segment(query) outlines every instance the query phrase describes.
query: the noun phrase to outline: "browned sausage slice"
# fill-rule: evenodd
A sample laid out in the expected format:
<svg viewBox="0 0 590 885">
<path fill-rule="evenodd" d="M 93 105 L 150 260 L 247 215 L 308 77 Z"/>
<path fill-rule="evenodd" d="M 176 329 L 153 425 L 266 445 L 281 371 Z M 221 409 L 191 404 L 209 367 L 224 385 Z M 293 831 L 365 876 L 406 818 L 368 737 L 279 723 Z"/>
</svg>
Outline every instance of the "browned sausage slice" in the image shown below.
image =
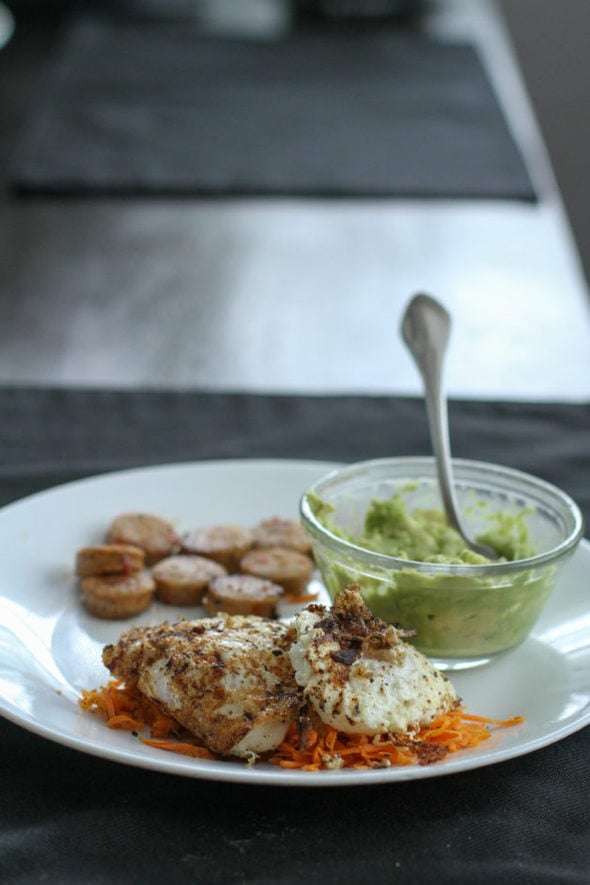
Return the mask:
<svg viewBox="0 0 590 885">
<path fill-rule="evenodd" d="M 287 547 L 308 555 L 311 553 L 311 544 L 301 524 L 297 521 L 278 517 L 273 517 L 262 521 L 253 529 L 254 543 L 256 547 Z"/>
<path fill-rule="evenodd" d="M 124 513 L 114 519 L 108 533 L 108 540 L 113 543 L 131 544 L 144 550 L 146 564 L 151 565 L 163 558 L 176 552 L 179 541 L 177 534 L 169 522 L 157 516 L 143 513 Z"/>
<path fill-rule="evenodd" d="M 234 615 L 255 615 L 268 618 L 275 617 L 277 604 L 282 593 L 282 587 L 270 581 L 248 575 L 235 574 L 217 578 L 211 582 L 205 598 L 205 604 L 209 613 L 215 615 L 222 611 Z"/>
<path fill-rule="evenodd" d="M 280 547 L 271 547 L 267 548 L 256 548 L 250 551 L 240 562 L 240 571 L 272 581 L 282 586 L 286 594 L 293 596 L 299 596 L 304 594 L 313 571 L 313 564 L 311 559 L 298 551 Z"/>
<path fill-rule="evenodd" d="M 155 590 L 155 583 L 149 571 L 144 570 L 128 575 L 91 575 L 82 578 L 81 583 L 84 604 L 90 613 L 100 618 L 109 619 L 121 619 L 130 617 L 144 611 L 151 605 Z"/>
<path fill-rule="evenodd" d="M 182 551 L 188 554 L 208 557 L 220 563 L 230 572 L 236 571 L 240 560 L 252 546 L 253 542 L 252 533 L 247 529 L 232 525 L 217 525 L 194 530 L 185 535 L 182 541 Z"/>
<path fill-rule="evenodd" d="M 187 605 L 199 605 L 212 579 L 227 575 L 226 569 L 220 564 L 204 557 L 191 555 L 175 555 L 162 560 L 152 568 L 152 575 L 156 583 L 156 591 L 158 599 L 167 604 L 180 606 Z"/>
<path fill-rule="evenodd" d="M 137 547 L 127 544 L 106 544 L 85 547 L 78 551 L 76 557 L 76 574 L 82 577 L 93 575 L 120 574 L 130 574 L 144 568 L 145 560 L 144 551 Z"/>
</svg>

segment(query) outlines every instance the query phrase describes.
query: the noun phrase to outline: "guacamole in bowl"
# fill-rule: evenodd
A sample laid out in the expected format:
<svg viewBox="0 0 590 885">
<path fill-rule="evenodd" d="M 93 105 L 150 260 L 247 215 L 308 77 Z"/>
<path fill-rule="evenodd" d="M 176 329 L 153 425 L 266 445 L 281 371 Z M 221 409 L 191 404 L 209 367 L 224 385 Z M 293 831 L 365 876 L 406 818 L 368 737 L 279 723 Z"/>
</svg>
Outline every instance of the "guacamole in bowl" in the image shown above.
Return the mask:
<svg viewBox="0 0 590 885">
<path fill-rule="evenodd" d="M 500 558 L 492 562 L 466 548 L 460 536 L 448 525 L 440 500 L 433 458 L 392 458 L 354 464 L 326 475 L 301 498 L 301 513 L 323 581 L 332 597 L 348 583 L 359 583 L 366 602 L 377 617 L 417 632 L 413 641 L 418 648 L 448 669 L 486 663 L 496 654 L 519 644 L 529 634 L 555 585 L 560 565 L 570 556 L 583 534 L 583 521 L 577 505 L 563 492 L 538 478 L 500 466 L 461 460 L 454 461 L 456 491 L 466 526 L 472 536 L 493 546 Z"/>
</svg>

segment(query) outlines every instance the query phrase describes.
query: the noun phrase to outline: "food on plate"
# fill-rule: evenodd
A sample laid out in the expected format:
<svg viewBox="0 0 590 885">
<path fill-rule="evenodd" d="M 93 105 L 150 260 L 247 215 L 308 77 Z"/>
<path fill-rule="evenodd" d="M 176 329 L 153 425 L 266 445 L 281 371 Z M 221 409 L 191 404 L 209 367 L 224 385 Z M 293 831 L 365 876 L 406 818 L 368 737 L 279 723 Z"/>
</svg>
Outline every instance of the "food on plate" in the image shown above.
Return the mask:
<svg viewBox="0 0 590 885">
<path fill-rule="evenodd" d="M 176 531 L 170 522 L 156 515 L 134 512 L 121 514 L 114 519 L 108 531 L 108 541 L 112 543 L 129 544 L 144 549 L 146 565 L 151 565 L 163 558 L 172 554 L 178 547 L 179 540 Z"/>
<path fill-rule="evenodd" d="M 404 640 L 414 633 L 400 630 L 374 617 L 365 604 L 357 588 L 348 588 L 338 594 L 331 609 L 312 604 L 294 618 L 295 637 L 289 653 L 304 700 L 308 701 L 321 721 L 339 731 L 352 734 L 415 733 L 441 715 L 455 708 L 460 703 L 456 691 L 447 677 L 433 666 L 424 655 Z"/>
<path fill-rule="evenodd" d="M 220 755 L 247 758 L 273 750 L 283 739 L 298 702 L 297 686 L 288 654 L 288 628 L 280 622 L 253 617 L 222 616 L 211 619 L 204 619 L 130 630 L 122 635 L 118 642 L 105 648 L 103 654 L 104 663 L 114 676 L 135 687 L 147 698 L 155 701 L 164 712 L 183 726 L 209 750 Z"/>
<path fill-rule="evenodd" d="M 291 549 L 282 547 L 269 547 L 267 548 L 254 548 L 241 559 L 239 566 L 241 572 L 269 580 L 281 586 L 287 595 L 294 598 L 304 595 L 313 572 L 313 563 L 310 557 Z"/>
<path fill-rule="evenodd" d="M 339 526 L 333 515 L 333 507 L 315 496 L 312 505 L 316 518 L 336 535 L 360 547 L 389 556 L 419 562 L 482 565 L 490 560 L 467 548 L 462 537 L 449 523 L 444 512 L 434 508 L 415 508 L 410 512 L 401 492 L 385 500 L 374 499 L 365 514 L 362 531 L 352 534 Z M 524 508 L 517 513 L 497 512 L 489 513 L 489 529 L 478 535 L 477 540 L 493 547 L 502 561 L 513 561 L 526 558 L 535 554 L 526 520 L 529 511 Z M 474 506 L 483 511 L 485 506 L 484 502 L 476 502 Z"/>
<path fill-rule="evenodd" d="M 200 604 L 212 580 L 227 575 L 226 569 L 218 563 L 205 557 L 192 555 L 175 555 L 162 559 L 152 567 L 152 575 L 156 584 L 156 596 L 162 602 L 170 605 L 183 606 Z"/>
<path fill-rule="evenodd" d="M 490 720 L 466 714 L 451 683 L 414 649 L 406 645 L 404 633 L 375 619 L 365 606 L 355 585 L 340 593 L 332 609 L 314 605 L 296 615 L 292 626 L 255 616 L 228 615 L 129 630 L 103 650 L 103 662 L 116 679 L 100 689 L 82 692 L 81 707 L 104 717 L 110 727 L 137 732 L 149 725 L 151 737 L 139 738 L 151 746 L 195 757 L 257 760 L 259 756 L 279 766 L 309 770 L 383 767 L 395 764 L 430 764 L 459 749 L 476 746 L 490 735 L 490 725 L 514 725 L 522 719 Z"/>
<path fill-rule="evenodd" d="M 80 582 L 84 604 L 88 611 L 95 616 L 106 619 L 125 619 L 145 611 L 152 603 L 155 591 L 155 582 L 149 570 L 143 570 L 125 574 L 89 575 L 82 578 Z"/>
<path fill-rule="evenodd" d="M 257 614 L 266 617 L 276 616 L 276 605 L 285 588 L 299 604 L 317 597 L 317 592 L 305 593 L 314 566 L 310 557 L 296 550 L 295 545 L 309 549 L 303 530 L 296 521 L 279 517 L 263 520 L 252 529 L 230 524 L 205 526 L 185 533 L 181 538 L 169 521 L 153 514 L 128 512 L 113 519 L 108 532 L 109 543 L 81 548 L 76 555 L 75 571 L 78 578 L 95 575 L 127 575 L 147 569 L 155 582 L 157 599 L 164 604 L 175 606 L 200 606 L 212 581 L 232 573 L 234 580 L 222 583 L 209 597 L 207 606 L 210 613 Z M 136 584 L 119 581 L 102 585 L 99 603 L 97 588 L 92 585 L 83 597 L 88 609 L 98 617 L 125 618 L 144 609 L 138 598 Z M 272 562 L 276 577 L 242 569 L 241 562 L 257 543 L 263 545 L 272 538 L 291 546 L 273 547 L 268 556 L 264 545 L 256 548 L 264 563 Z M 117 602 L 107 603 L 116 590 Z M 126 604 L 124 597 L 127 586 L 130 596 Z"/>
<path fill-rule="evenodd" d="M 384 621 L 417 631 L 412 643 L 432 658 L 476 661 L 518 645 L 529 634 L 555 584 L 556 567 L 542 562 L 535 566 L 532 560 L 539 544 L 553 532 L 559 532 L 560 522 L 547 514 L 538 535 L 539 517 L 532 515 L 533 504 L 522 505 L 516 495 L 497 511 L 479 492 L 465 499 L 464 511 L 483 528 L 476 537 L 497 549 L 500 558 L 493 562 L 467 548 L 439 508 L 416 506 L 416 501 L 431 501 L 431 491 L 408 482 L 394 496 L 382 499 L 371 492 L 349 499 L 341 488 L 329 501 L 312 492 L 306 498 L 304 512 L 313 540 L 315 561 L 332 599 L 346 583 L 359 582 L 364 599 L 373 613 Z"/>
<path fill-rule="evenodd" d="M 252 615 L 273 619 L 276 615 L 276 608 L 283 591 L 282 587 L 268 580 L 249 575 L 239 574 L 234 574 L 215 578 L 209 585 L 204 601 L 208 612 L 212 615 L 217 615 L 221 611 L 231 614 Z"/>
<path fill-rule="evenodd" d="M 145 564 L 145 555 L 143 549 L 127 544 L 105 544 L 84 547 L 77 552 L 75 568 L 76 574 L 80 577 L 95 575 L 118 574 L 129 574 L 143 569 Z"/>
<path fill-rule="evenodd" d="M 188 532 L 182 539 L 182 552 L 194 555 L 206 556 L 220 563 L 230 572 L 237 570 L 240 560 L 251 549 L 253 542 L 252 532 L 248 529 L 235 525 L 228 524 L 203 527 Z"/>
<path fill-rule="evenodd" d="M 254 527 L 253 531 L 254 547 L 284 547 L 296 550 L 307 555 L 311 555 L 311 544 L 302 526 L 298 521 L 275 516 L 269 519 L 263 520 Z"/>
</svg>

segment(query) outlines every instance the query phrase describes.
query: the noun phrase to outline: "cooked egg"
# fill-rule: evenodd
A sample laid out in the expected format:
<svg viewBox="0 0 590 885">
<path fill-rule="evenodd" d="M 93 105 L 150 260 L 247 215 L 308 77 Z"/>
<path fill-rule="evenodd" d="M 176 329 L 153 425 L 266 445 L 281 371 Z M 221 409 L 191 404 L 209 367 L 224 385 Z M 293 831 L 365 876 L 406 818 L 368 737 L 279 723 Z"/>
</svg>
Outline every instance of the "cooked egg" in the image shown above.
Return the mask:
<svg viewBox="0 0 590 885">
<path fill-rule="evenodd" d="M 289 652 L 297 683 L 303 691 L 303 695 L 323 722 L 342 732 L 368 734 L 401 733 L 415 733 L 443 713 L 457 706 L 459 699 L 451 683 L 425 656 L 405 640 L 409 635 L 373 617 L 357 590 L 350 587 L 337 596 L 333 609 L 312 605 L 297 615 L 294 622 L 295 638 Z"/>
</svg>

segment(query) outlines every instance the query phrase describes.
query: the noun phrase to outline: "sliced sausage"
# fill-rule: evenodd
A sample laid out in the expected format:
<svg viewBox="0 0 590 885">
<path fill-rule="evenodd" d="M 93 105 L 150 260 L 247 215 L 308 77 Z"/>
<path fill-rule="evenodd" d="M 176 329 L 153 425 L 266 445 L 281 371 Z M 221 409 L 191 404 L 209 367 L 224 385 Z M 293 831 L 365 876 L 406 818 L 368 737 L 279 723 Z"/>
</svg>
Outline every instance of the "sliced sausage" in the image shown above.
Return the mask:
<svg viewBox="0 0 590 885">
<path fill-rule="evenodd" d="M 204 593 L 213 579 L 227 575 L 226 569 L 220 564 L 204 557 L 193 555 L 176 555 L 165 558 L 152 567 L 152 575 L 156 583 L 156 593 L 159 600 L 167 604 L 179 606 L 200 604 Z"/>
<path fill-rule="evenodd" d="M 261 521 L 253 530 L 254 545 L 258 547 L 286 547 L 310 555 L 311 551 L 311 544 L 301 524 L 295 520 L 277 517 Z"/>
<path fill-rule="evenodd" d="M 107 544 L 84 547 L 78 551 L 76 557 L 76 574 L 81 577 L 93 575 L 122 574 L 126 575 L 143 569 L 145 564 L 145 556 L 144 551 L 137 547 L 127 544 Z"/>
<path fill-rule="evenodd" d="M 127 575 L 91 575 L 82 578 L 81 583 L 84 604 L 90 613 L 100 618 L 109 619 L 121 619 L 130 617 L 144 611 L 151 605 L 154 595 L 156 584 L 149 571 L 144 570 Z"/>
<path fill-rule="evenodd" d="M 282 587 L 270 581 L 249 575 L 234 574 L 223 577 L 215 578 L 210 584 L 204 601 L 208 611 L 211 615 L 215 615 L 222 611 L 230 614 L 247 615 L 257 615 L 262 617 L 271 618 L 276 617 L 276 606 L 283 591 Z"/>
<path fill-rule="evenodd" d="M 244 573 L 270 580 L 282 586 L 286 594 L 293 596 L 299 596 L 304 594 L 313 571 L 313 562 L 309 557 L 297 551 L 281 547 L 270 547 L 268 548 L 255 548 L 243 557 L 240 563 L 240 571 Z"/>
<path fill-rule="evenodd" d="M 114 519 L 108 533 L 108 540 L 112 543 L 131 544 L 144 550 L 146 564 L 151 565 L 163 558 L 173 554 L 178 548 L 179 538 L 172 525 L 167 521 L 157 516 L 143 513 L 124 513 Z"/>
<path fill-rule="evenodd" d="M 229 572 L 236 571 L 239 563 L 243 556 L 251 549 L 253 542 L 252 533 L 247 529 L 233 525 L 217 525 L 194 530 L 185 535 L 182 541 L 182 552 L 192 555 L 199 555 L 211 558 L 223 565 Z"/>
</svg>

